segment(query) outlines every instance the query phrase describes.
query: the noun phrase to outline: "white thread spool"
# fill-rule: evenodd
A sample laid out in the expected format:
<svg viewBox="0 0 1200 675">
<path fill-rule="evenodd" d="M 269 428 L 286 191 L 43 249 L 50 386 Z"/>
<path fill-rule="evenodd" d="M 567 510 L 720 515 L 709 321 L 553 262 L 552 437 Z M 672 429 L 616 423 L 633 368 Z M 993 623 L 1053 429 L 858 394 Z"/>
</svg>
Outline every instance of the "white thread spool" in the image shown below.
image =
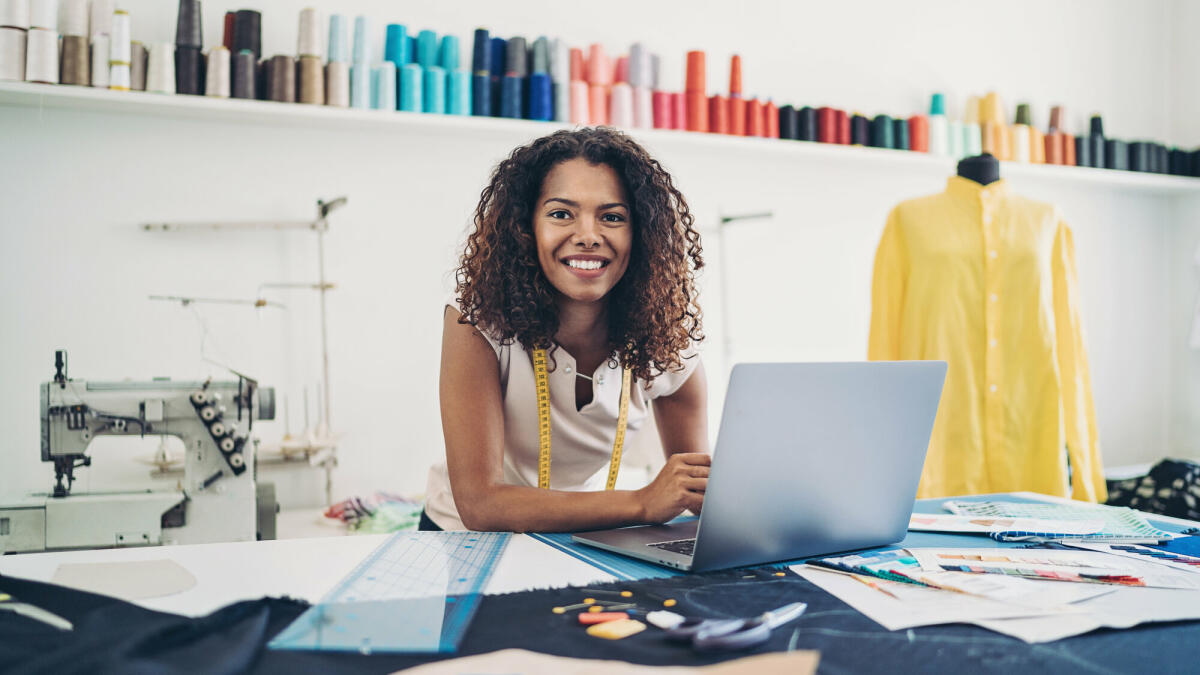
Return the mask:
<svg viewBox="0 0 1200 675">
<path fill-rule="evenodd" d="M 151 92 L 169 94 L 175 94 L 175 83 L 174 44 L 160 42 L 150 45 L 148 58 L 146 91 Z"/>
<path fill-rule="evenodd" d="M 25 76 L 26 40 L 27 35 L 26 31 L 18 28 L 2 27 L 0 31 L 0 81 L 23 81 Z"/>
<path fill-rule="evenodd" d="M 326 66 L 326 105 L 347 108 L 350 103 L 350 81 L 349 64 L 344 62 L 329 62 Z"/>
<path fill-rule="evenodd" d="M 108 88 L 109 84 L 109 73 L 108 56 L 110 52 L 110 39 L 108 34 L 93 34 L 91 45 L 91 87 Z"/>
<path fill-rule="evenodd" d="M 114 0 L 92 0 L 89 28 L 91 35 L 99 34 L 108 35 L 111 33 L 111 25 L 114 12 Z"/>
<path fill-rule="evenodd" d="M 109 89 L 127 92 L 131 87 L 131 23 L 130 16 L 124 10 L 116 10 L 112 19 L 112 32 L 110 38 L 109 64 L 110 68 L 109 81 Z"/>
<path fill-rule="evenodd" d="M 18 28 L 24 30 L 28 30 L 30 22 L 30 8 L 28 0 L 0 0 L 0 27 L 11 28 Z"/>
<path fill-rule="evenodd" d="M 569 49 L 565 40 L 556 37 L 552 42 L 550 53 L 550 70 L 554 101 L 554 120 L 562 122 L 570 121 L 570 68 Z"/>
<path fill-rule="evenodd" d="M 29 0 L 29 28 L 34 29 L 41 29 L 57 33 L 58 7 L 57 0 Z"/>
<path fill-rule="evenodd" d="M 58 34 L 51 30 L 31 29 L 26 33 L 25 81 L 53 84 L 57 84 L 59 80 L 58 49 Z"/>
<path fill-rule="evenodd" d="M 316 8 L 306 8 L 300 11 L 299 19 L 297 55 L 301 57 L 306 56 L 313 56 L 322 57 L 320 34 L 320 21 Z"/>
<path fill-rule="evenodd" d="M 88 36 L 88 9 L 87 0 L 61 0 L 59 7 L 58 24 L 58 30 L 62 36 Z"/>
<path fill-rule="evenodd" d="M 226 98 L 230 97 L 231 89 L 230 81 L 231 63 L 229 50 L 223 46 L 216 46 L 210 50 L 207 61 L 205 91 L 205 95 L 211 97 Z"/>
</svg>

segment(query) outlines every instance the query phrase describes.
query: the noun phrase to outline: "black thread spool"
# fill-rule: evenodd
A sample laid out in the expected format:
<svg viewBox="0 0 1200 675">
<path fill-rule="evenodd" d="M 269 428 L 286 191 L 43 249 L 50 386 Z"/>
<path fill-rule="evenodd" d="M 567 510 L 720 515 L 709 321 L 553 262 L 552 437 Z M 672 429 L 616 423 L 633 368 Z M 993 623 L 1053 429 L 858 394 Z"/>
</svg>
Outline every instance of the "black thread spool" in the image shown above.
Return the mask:
<svg viewBox="0 0 1200 675">
<path fill-rule="evenodd" d="M 175 49 L 176 88 L 176 94 L 203 95 L 202 55 L 200 47 L 177 45 Z"/>
<path fill-rule="evenodd" d="M 1114 170 L 1129 170 L 1129 165 L 1128 159 L 1129 155 L 1128 143 L 1115 139 L 1107 139 L 1105 142 L 1105 163 L 1103 167 Z"/>
<path fill-rule="evenodd" d="M 805 106 L 798 111 L 799 123 L 799 129 L 798 140 L 809 141 L 818 141 L 818 132 L 817 113 L 815 109 Z"/>
<path fill-rule="evenodd" d="M 248 50 L 244 50 L 233 55 L 232 66 L 232 97 L 242 99 L 257 99 L 257 61 L 254 54 Z"/>
<path fill-rule="evenodd" d="M 800 128 L 799 130 L 800 122 L 799 112 L 791 105 L 785 105 L 779 109 L 779 122 L 780 138 L 794 140 L 799 138 Z"/>
<path fill-rule="evenodd" d="M 175 42 L 177 46 L 183 46 L 201 48 L 203 45 L 201 7 L 200 0 L 180 0 L 177 18 L 177 26 Z"/>
<path fill-rule="evenodd" d="M 232 51 L 236 54 L 245 49 L 251 50 L 256 60 L 261 59 L 261 14 L 253 10 L 237 10 L 234 19 L 234 34 L 233 38 L 234 44 Z"/>
<path fill-rule="evenodd" d="M 893 132 L 894 148 L 900 150 L 910 150 L 910 144 L 908 122 L 906 119 L 893 119 Z"/>
<path fill-rule="evenodd" d="M 851 137 L 850 142 L 851 145 L 871 145 L 870 122 L 865 116 L 856 113 L 851 117 L 850 124 Z"/>
</svg>

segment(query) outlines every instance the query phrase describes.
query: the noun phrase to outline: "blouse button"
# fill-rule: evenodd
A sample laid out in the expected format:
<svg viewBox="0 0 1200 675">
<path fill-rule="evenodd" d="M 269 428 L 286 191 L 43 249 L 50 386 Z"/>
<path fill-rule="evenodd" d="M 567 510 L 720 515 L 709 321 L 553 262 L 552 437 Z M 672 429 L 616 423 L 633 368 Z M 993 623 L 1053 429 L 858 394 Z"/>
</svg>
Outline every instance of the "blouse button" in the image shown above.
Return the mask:
<svg viewBox="0 0 1200 675">
<path fill-rule="evenodd" d="M 566 374 L 571 374 L 573 371 L 572 367 L 568 365 L 564 369 Z"/>
</svg>

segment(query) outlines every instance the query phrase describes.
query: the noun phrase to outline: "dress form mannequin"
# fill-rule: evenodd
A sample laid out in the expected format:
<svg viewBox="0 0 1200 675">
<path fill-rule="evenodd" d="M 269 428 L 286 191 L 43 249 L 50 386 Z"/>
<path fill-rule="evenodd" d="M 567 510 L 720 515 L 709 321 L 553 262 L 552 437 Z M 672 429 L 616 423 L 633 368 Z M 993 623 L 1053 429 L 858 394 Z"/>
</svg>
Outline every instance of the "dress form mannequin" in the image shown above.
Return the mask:
<svg viewBox="0 0 1200 675">
<path fill-rule="evenodd" d="M 1000 179 L 999 161 L 991 154 L 986 153 L 979 155 L 965 158 L 957 164 L 957 174 L 961 177 L 969 179 L 983 185 L 987 185 Z"/>
</svg>

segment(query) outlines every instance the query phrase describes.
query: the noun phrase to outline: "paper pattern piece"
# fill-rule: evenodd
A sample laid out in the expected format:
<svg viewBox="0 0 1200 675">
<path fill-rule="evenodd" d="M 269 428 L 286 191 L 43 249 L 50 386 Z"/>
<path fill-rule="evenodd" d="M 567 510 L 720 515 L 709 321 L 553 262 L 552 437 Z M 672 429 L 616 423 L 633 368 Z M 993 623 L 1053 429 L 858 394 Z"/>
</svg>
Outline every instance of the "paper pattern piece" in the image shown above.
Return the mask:
<svg viewBox="0 0 1200 675">
<path fill-rule="evenodd" d="M 1081 542 L 1070 542 L 1071 547 L 1087 550 L 1095 551 L 1141 561 L 1159 564 L 1174 570 L 1187 573 L 1200 574 L 1200 557 L 1166 552 L 1157 548 L 1134 544 L 1097 544 Z"/>
<path fill-rule="evenodd" d="M 60 563 L 50 582 L 79 590 L 112 596 L 129 601 L 168 596 L 188 590 L 196 586 L 196 578 L 187 570 L 174 561 L 166 559 L 140 561 L 89 563 Z"/>
<path fill-rule="evenodd" d="M 1078 521 L 1025 518 L 913 513 L 908 527 L 909 531 L 924 531 L 989 534 L 1011 532 L 1034 532 L 1076 535 L 1093 534 L 1101 531 L 1105 523 L 1100 519 Z"/>
<path fill-rule="evenodd" d="M 1071 582 L 1098 583 L 1131 586 L 1200 590 L 1200 575 L 1172 571 L 1152 562 L 1146 562 L 1085 550 L 1019 549 L 913 549 L 909 552 L 916 558 L 924 571 L 955 571 Z"/>
<path fill-rule="evenodd" d="M 954 514 L 981 517 L 1033 518 L 1055 520 L 1082 521 L 1103 520 L 1103 532 L 1085 535 L 1070 535 L 1054 538 L 1061 539 L 1081 538 L 1094 542 L 1154 542 L 1171 539 L 1179 535 L 1158 529 L 1133 509 L 1092 504 L 1061 504 L 990 501 L 972 502 L 951 500 L 944 503 L 942 507 Z"/>
<path fill-rule="evenodd" d="M 742 658 L 704 667 L 660 666 L 647 666 L 612 660 L 583 659 L 551 655 L 519 649 L 506 649 L 484 654 L 435 662 L 400 671 L 405 675 L 510 675 L 517 673 L 524 675 L 560 675 L 565 672 L 574 675 L 737 675 L 745 673 L 760 675 L 811 675 L 816 672 L 820 652 L 805 650 L 770 653 Z"/>
</svg>

